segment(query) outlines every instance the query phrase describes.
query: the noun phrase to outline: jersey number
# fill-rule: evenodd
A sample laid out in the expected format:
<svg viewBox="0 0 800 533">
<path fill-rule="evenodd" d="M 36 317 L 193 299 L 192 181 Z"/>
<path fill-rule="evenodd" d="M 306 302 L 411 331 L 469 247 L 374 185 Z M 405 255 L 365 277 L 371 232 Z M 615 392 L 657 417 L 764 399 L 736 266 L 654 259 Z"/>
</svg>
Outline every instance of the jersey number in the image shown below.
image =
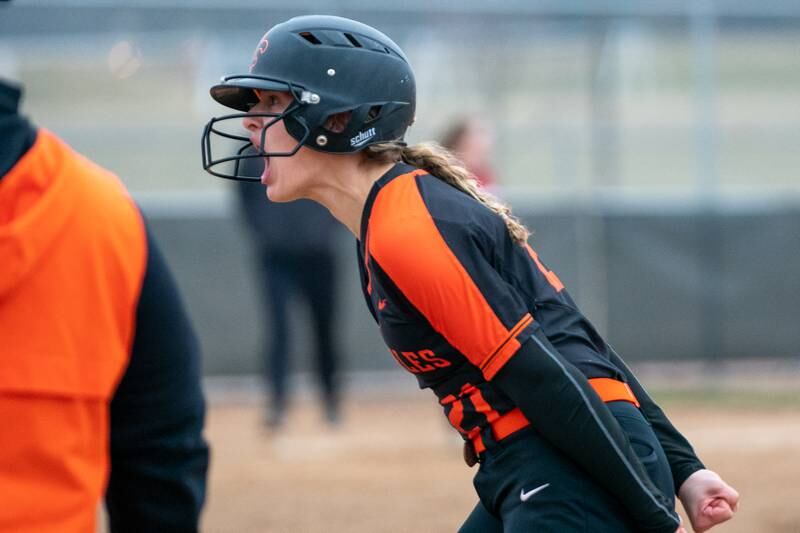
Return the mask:
<svg viewBox="0 0 800 533">
<path fill-rule="evenodd" d="M 564 289 L 564 285 L 555 273 L 547 269 L 541 262 L 538 257 L 538 255 L 527 243 L 526 246 L 528 252 L 539 269 L 556 291 L 559 292 Z"/>
</svg>

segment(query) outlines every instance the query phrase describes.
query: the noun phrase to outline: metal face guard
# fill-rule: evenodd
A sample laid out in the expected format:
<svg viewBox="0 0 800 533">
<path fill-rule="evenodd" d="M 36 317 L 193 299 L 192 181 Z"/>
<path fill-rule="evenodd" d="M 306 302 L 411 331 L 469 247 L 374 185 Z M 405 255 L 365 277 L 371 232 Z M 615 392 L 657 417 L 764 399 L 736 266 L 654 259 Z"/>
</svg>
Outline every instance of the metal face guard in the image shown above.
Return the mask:
<svg viewBox="0 0 800 533">
<path fill-rule="evenodd" d="M 294 116 L 292 118 L 300 124 L 304 132 L 301 138 L 292 150 L 281 152 L 271 152 L 263 150 L 266 130 L 285 118 L 290 117 L 301 107 L 294 104 L 281 113 L 239 113 L 212 118 L 205 126 L 201 142 L 202 163 L 204 170 L 215 176 L 227 179 L 243 181 L 260 181 L 258 177 L 248 176 L 241 174 L 240 164 L 242 160 L 266 157 L 289 157 L 295 154 L 305 142 L 310 134 L 310 130 L 301 117 Z M 261 143 L 262 149 L 257 150 L 248 137 L 230 133 L 219 128 L 217 124 L 221 122 L 234 120 L 238 121 L 248 117 L 273 117 L 261 130 Z M 235 155 L 216 158 L 212 152 L 212 139 L 215 136 L 244 143 L 236 150 Z M 214 166 L 235 161 L 233 172 L 222 172 Z"/>
<path fill-rule="evenodd" d="M 258 177 L 241 174 L 241 164 L 243 160 L 267 157 L 289 157 L 295 154 L 310 136 L 310 129 L 304 119 L 298 113 L 304 106 L 313 105 L 319 101 L 319 96 L 299 86 L 279 80 L 257 76 L 230 76 L 223 78 L 223 82 L 240 82 L 246 85 L 238 88 L 247 91 L 260 87 L 250 88 L 247 84 L 253 81 L 265 85 L 273 84 L 269 89 L 290 93 L 294 100 L 282 113 L 237 113 L 213 118 L 205 125 L 201 141 L 202 162 L 204 170 L 217 177 L 242 181 L 261 181 Z M 289 118 L 300 126 L 302 132 L 295 147 L 291 150 L 283 152 L 269 152 L 264 150 L 266 130 L 278 122 Z M 248 117 L 268 117 L 273 118 L 261 130 L 261 150 L 256 150 L 248 137 L 225 130 L 219 124 L 231 124 L 226 121 L 239 121 Z M 228 139 L 243 143 L 231 156 L 215 158 L 212 147 L 212 139 Z M 235 161 L 233 172 L 225 172 L 214 167 Z"/>
</svg>

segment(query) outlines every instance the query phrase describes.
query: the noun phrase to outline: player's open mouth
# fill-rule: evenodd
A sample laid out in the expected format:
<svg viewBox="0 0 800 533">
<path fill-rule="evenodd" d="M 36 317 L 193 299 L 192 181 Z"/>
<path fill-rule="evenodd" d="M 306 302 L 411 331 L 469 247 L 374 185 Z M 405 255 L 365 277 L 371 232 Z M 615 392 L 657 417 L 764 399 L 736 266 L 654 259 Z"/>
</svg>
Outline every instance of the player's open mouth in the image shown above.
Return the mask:
<svg viewBox="0 0 800 533">
<path fill-rule="evenodd" d="M 270 164 L 269 157 L 263 157 L 264 163 L 264 169 L 261 176 L 261 180 L 260 180 L 262 184 L 267 185 L 270 174 Z"/>
</svg>

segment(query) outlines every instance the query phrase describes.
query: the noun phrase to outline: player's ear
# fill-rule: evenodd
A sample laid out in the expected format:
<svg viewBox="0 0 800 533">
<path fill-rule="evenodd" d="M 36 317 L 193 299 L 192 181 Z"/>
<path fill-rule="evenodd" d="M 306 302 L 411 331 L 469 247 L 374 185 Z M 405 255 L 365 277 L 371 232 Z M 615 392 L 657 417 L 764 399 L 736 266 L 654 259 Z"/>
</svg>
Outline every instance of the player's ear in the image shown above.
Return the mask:
<svg viewBox="0 0 800 533">
<path fill-rule="evenodd" d="M 328 117 L 325 123 L 324 128 L 334 133 L 340 133 L 344 131 L 348 124 L 352 116 L 352 112 L 348 111 L 347 112 L 337 113 Z"/>
</svg>

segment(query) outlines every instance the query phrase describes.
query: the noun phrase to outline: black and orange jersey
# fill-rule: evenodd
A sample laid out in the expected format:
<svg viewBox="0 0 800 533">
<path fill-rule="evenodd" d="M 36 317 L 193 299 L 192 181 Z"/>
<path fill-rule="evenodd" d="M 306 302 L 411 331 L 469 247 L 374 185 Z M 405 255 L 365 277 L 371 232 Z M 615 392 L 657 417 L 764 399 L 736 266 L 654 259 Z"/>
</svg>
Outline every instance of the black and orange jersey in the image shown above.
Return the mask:
<svg viewBox="0 0 800 533">
<path fill-rule="evenodd" d="M 678 518 L 668 501 L 653 487 L 625 437 L 603 402 L 616 400 L 604 396 L 593 381 L 611 385 L 611 390 L 635 391 L 634 400 L 653 425 L 670 463 L 677 488 L 690 474 L 703 466 L 684 437 L 673 427 L 623 363 L 580 312 L 556 274 L 549 270 L 530 246 L 514 243 L 502 218 L 475 199 L 422 170 L 398 163 L 375 183 L 365 203 L 357 249 L 362 285 L 367 303 L 395 360 L 416 377 L 421 388 L 429 388 L 436 394 L 450 423 L 480 451 L 484 439 L 501 438 L 529 424 L 583 467 L 624 502 L 643 531 L 675 531 Z"/>
<path fill-rule="evenodd" d="M 502 219 L 474 199 L 425 172 L 399 164 L 376 184 L 367 200 L 362 223 L 362 233 L 358 251 L 364 290 L 371 310 L 391 353 L 400 365 L 417 376 L 420 387 L 434 390 L 452 424 L 465 436 L 480 430 L 497 414 L 502 414 L 515 407 L 488 382 L 536 328 L 542 328 L 559 352 L 589 377 L 609 377 L 625 381 L 620 371 L 609 361 L 606 344 L 577 308 L 557 276 L 544 265 L 530 246 L 521 246 L 512 240 Z"/>
</svg>

